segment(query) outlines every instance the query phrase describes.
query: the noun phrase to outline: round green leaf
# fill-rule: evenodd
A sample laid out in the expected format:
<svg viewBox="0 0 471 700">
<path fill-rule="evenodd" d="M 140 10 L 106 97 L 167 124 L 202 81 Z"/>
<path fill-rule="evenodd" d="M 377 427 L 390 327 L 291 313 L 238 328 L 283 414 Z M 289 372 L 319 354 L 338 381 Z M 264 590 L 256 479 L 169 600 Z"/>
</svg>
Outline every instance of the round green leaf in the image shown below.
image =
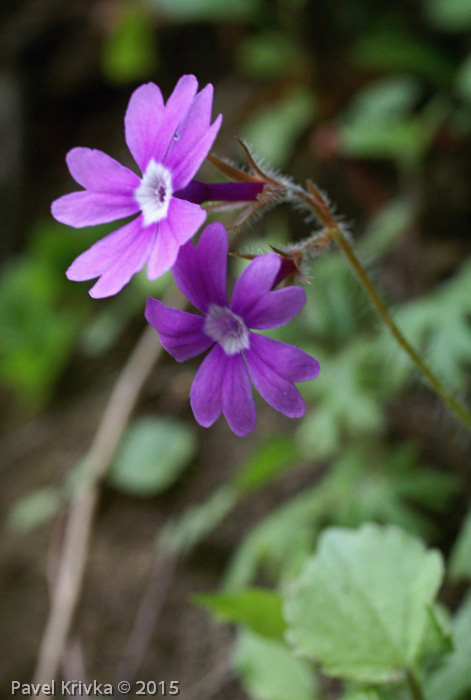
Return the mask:
<svg viewBox="0 0 471 700">
<path fill-rule="evenodd" d="M 151 496 L 164 490 L 174 483 L 196 453 L 196 440 L 194 432 L 180 421 L 167 418 L 139 418 L 131 425 L 124 439 L 109 475 L 109 481 L 118 489 L 131 494 L 141 496 Z"/>
<path fill-rule="evenodd" d="M 334 528 L 328 529 L 320 539 L 318 550 L 307 564 L 287 602 L 288 638 L 298 651 L 320 662 L 326 675 L 368 682 L 387 682 L 399 677 L 405 669 L 410 668 L 421 654 L 423 639 L 428 623 L 428 611 L 443 578 L 443 562 L 439 551 L 427 551 L 423 543 L 395 526 L 383 527 L 368 523 L 356 531 Z"/>
</svg>

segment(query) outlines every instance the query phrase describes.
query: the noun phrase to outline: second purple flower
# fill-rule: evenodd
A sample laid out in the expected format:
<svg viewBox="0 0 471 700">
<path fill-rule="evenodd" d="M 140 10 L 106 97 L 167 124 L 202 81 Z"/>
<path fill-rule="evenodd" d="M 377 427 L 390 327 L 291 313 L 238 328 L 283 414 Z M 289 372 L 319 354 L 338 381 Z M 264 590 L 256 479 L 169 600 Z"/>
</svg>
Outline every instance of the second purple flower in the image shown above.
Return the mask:
<svg viewBox="0 0 471 700">
<path fill-rule="evenodd" d="M 256 414 L 250 379 L 261 395 L 272 407 L 291 418 L 301 417 L 305 410 L 304 402 L 294 383 L 313 379 L 319 374 L 319 364 L 316 359 L 296 347 L 253 333 L 251 329 L 277 328 L 289 322 L 304 306 L 306 299 L 304 290 L 295 286 L 272 290 L 282 262 L 277 254 L 269 254 L 257 257 L 244 270 L 235 285 L 231 302 L 227 298 L 226 284 L 228 244 L 226 232 L 222 224 L 215 223 L 208 226 L 201 235 L 196 249 L 191 241 L 181 248 L 173 272 L 177 284 L 183 293 L 202 315 L 197 315 L 166 306 L 157 299 L 148 298 L 145 317 L 155 328 L 165 349 L 180 363 L 213 347 L 202 363 L 194 379 L 190 395 L 191 406 L 197 422 L 204 427 L 210 427 L 223 412 L 234 434 L 245 436 L 255 428 Z"/>
</svg>

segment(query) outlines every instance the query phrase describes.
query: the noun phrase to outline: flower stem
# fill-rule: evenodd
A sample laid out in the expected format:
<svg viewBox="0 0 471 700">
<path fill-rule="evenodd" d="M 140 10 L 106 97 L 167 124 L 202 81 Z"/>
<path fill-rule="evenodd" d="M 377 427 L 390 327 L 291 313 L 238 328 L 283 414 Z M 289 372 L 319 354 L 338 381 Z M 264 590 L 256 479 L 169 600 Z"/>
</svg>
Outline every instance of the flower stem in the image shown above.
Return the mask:
<svg viewBox="0 0 471 700">
<path fill-rule="evenodd" d="M 417 678 L 413 672 L 407 669 L 406 676 L 409 686 L 413 700 L 425 700 L 421 687 Z"/>
<path fill-rule="evenodd" d="M 453 396 L 427 365 L 416 350 L 404 336 L 388 312 L 377 290 L 369 278 L 364 268 L 343 231 L 333 215 L 325 199 L 317 189 L 312 182 L 308 181 L 309 192 L 299 187 L 292 187 L 292 194 L 297 198 L 302 200 L 315 214 L 326 228 L 326 232 L 339 247 L 353 268 L 358 279 L 374 307 L 378 315 L 401 347 L 407 354 L 421 374 L 425 377 L 429 384 L 466 427 L 471 430 L 471 414 L 463 404 Z"/>
</svg>

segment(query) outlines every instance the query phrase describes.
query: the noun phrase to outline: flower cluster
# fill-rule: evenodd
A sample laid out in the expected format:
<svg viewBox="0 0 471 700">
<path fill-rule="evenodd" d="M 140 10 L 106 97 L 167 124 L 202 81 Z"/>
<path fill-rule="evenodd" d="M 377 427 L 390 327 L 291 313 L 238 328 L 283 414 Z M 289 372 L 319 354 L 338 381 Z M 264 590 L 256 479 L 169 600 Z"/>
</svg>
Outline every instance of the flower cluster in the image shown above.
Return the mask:
<svg viewBox="0 0 471 700">
<path fill-rule="evenodd" d="M 68 278 L 77 281 L 99 278 L 90 291 L 93 297 L 106 297 L 118 293 L 147 262 L 147 278 L 154 279 L 171 268 L 177 285 L 200 315 L 168 307 L 156 299 L 147 299 L 146 318 L 155 328 L 165 349 L 180 363 L 209 350 L 194 378 L 189 400 L 199 425 L 210 427 L 223 412 L 233 433 L 245 436 L 255 428 L 256 414 L 251 383 L 272 407 L 289 417 L 301 417 L 305 411 L 304 401 L 293 383 L 314 379 L 320 370 L 317 360 L 296 347 L 269 338 L 253 331 L 279 327 L 290 321 L 305 304 L 305 292 L 297 286 L 274 289 L 285 274 L 282 258 L 274 253 L 259 256 L 250 262 L 235 284 L 230 304 L 227 295 L 228 234 L 220 223 L 210 224 L 201 235 L 196 248 L 190 240 L 204 222 L 207 212 L 200 206 L 206 200 L 263 202 L 264 178 L 242 174 L 238 182 L 205 184 L 192 179 L 208 154 L 220 127 L 221 115 L 211 124 L 213 86 L 208 85 L 198 93 L 196 77 L 187 74 L 181 78 L 165 104 L 158 87 L 152 83 L 141 86 L 132 95 L 125 117 L 126 142 L 141 172 L 141 177 L 101 151 L 75 147 L 66 157 L 71 176 L 85 189 L 63 196 L 52 204 L 52 212 L 55 219 L 74 227 L 88 226 L 133 216 L 132 220 L 99 241 L 75 260 L 67 271 Z"/>
</svg>

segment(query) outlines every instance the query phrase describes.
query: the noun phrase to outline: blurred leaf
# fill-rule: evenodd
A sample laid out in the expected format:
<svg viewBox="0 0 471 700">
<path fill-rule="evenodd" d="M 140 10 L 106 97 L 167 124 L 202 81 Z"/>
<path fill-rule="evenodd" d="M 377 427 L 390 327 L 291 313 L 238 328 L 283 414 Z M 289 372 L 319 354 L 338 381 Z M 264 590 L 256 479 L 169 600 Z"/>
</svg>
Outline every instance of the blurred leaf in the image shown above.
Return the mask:
<svg viewBox="0 0 471 700">
<path fill-rule="evenodd" d="M 299 458 L 299 452 L 292 438 L 284 436 L 276 437 L 271 437 L 264 443 L 256 448 L 230 482 L 243 494 L 252 492 L 271 482 L 281 473 L 292 466 Z"/>
<path fill-rule="evenodd" d="M 316 351 L 315 355 L 319 359 L 322 370 L 316 381 L 306 387 L 306 391 L 315 401 L 315 408 L 308 412 L 297 432 L 299 442 L 305 456 L 312 458 L 326 458 L 336 453 L 340 445 L 343 434 L 354 435 L 363 435 L 380 430 L 384 421 L 380 400 L 381 394 L 376 385 L 369 380 L 368 374 L 378 375 L 369 345 L 361 341 L 347 343 L 343 351 L 335 355 Z M 335 377 L 335 391 L 332 390 L 332 377 Z"/>
<path fill-rule="evenodd" d="M 389 71 L 397 73 L 413 73 L 428 79 L 434 83 L 449 85 L 453 78 L 455 70 L 454 64 L 447 55 L 434 45 L 426 43 L 418 36 L 414 36 L 404 27 L 390 27 L 380 26 L 370 33 L 360 36 L 353 49 L 353 60 L 362 67 L 376 71 Z"/>
<path fill-rule="evenodd" d="M 258 635 L 276 640 L 283 641 L 286 624 L 283 618 L 281 609 L 282 601 L 281 595 L 269 589 L 251 588 L 237 593 L 200 593 L 192 597 L 196 602 L 211 611 L 218 619 L 242 625 L 254 633 Z"/>
<path fill-rule="evenodd" d="M 339 126 L 342 152 L 350 157 L 391 159 L 406 163 L 412 162 L 422 156 L 429 145 L 432 138 L 448 113 L 448 108 L 439 96 L 430 102 L 418 115 L 412 112 L 422 91 L 416 81 L 406 78 L 391 77 L 376 82 L 357 93 L 349 107 L 341 118 Z"/>
<path fill-rule="evenodd" d="M 160 13 L 172 20 L 191 23 L 197 21 L 221 22 L 226 21 L 251 21 L 261 8 L 261 4 L 259 0 L 231 0 L 230 3 L 225 0 L 146 0 L 146 4 L 156 9 Z"/>
<path fill-rule="evenodd" d="M 431 674 L 425 683 L 424 693 L 427 700 L 465 700 L 471 690 L 471 594 L 468 593 L 467 597 L 455 617 L 453 624 L 453 652 L 444 658 L 439 668 Z"/>
<path fill-rule="evenodd" d="M 327 524 L 355 527 L 368 520 L 396 524 L 420 535 L 430 536 L 434 531 L 434 520 L 423 513 L 421 508 L 439 510 L 445 507 L 458 488 L 457 482 L 452 476 L 422 466 L 416 446 L 406 443 L 393 448 L 381 444 L 377 439 L 353 443 L 348 449 L 344 448 L 322 480 L 313 488 L 304 491 L 273 512 L 253 528 L 239 547 L 229 565 L 224 584 L 227 589 L 238 590 L 255 581 L 261 569 L 271 582 L 283 577 L 290 578 L 298 573 L 303 562 L 312 549 L 318 532 Z"/>
<path fill-rule="evenodd" d="M 428 608 L 428 622 L 424 634 L 423 642 L 421 648 L 421 656 L 435 655 L 435 656 L 448 653 L 453 650 L 453 645 L 451 635 L 451 622 L 450 615 L 447 609 L 439 603 L 435 603 Z"/>
<path fill-rule="evenodd" d="M 62 494 L 58 489 L 51 487 L 46 487 L 34 491 L 16 501 L 9 514 L 9 524 L 12 529 L 22 532 L 26 532 L 40 525 L 51 518 L 58 513 L 63 504 Z"/>
<path fill-rule="evenodd" d="M 434 25 L 439 29 L 443 31 L 465 31 L 471 27 L 471 6 L 468 0 L 423 0 L 427 16 Z"/>
<path fill-rule="evenodd" d="M 397 198 L 387 203 L 373 218 L 369 223 L 365 233 L 359 242 L 358 247 L 362 257 L 371 257 L 375 258 L 388 252 L 399 237 L 409 229 L 413 222 L 416 214 L 416 210 L 414 205 L 410 199 L 404 198 Z"/>
<path fill-rule="evenodd" d="M 275 581 L 281 576 L 291 577 L 297 574 L 313 546 L 317 532 L 316 527 L 326 509 L 317 487 L 303 492 L 273 512 L 252 529 L 237 550 L 230 563 L 224 579 L 224 587 L 228 590 L 241 590 L 254 581 L 261 568 L 269 580 Z"/>
<path fill-rule="evenodd" d="M 128 429 L 110 472 L 108 478 L 116 489 L 138 496 L 150 496 L 161 492 L 173 484 L 191 461 L 196 453 L 197 445 L 194 431 L 178 420 L 167 418 L 147 418 L 137 418 Z"/>
<path fill-rule="evenodd" d="M 427 609 L 433 602 L 443 576 L 443 564 L 440 552 L 426 549 L 422 543 L 396 527 L 384 527 L 368 524 L 355 531 L 332 528 L 322 533 L 316 553 L 307 564 L 295 587 L 288 595 L 285 611 L 289 627 L 287 636 L 295 649 L 320 663 L 325 674 L 364 682 L 386 682 L 395 680 L 415 664 L 420 653 L 428 618 Z"/>
<path fill-rule="evenodd" d="M 127 3 L 118 7 L 114 25 L 111 32 L 107 36 L 103 45 L 102 62 L 104 75 L 109 81 L 117 83 L 125 83 L 135 81 L 150 76 L 156 67 L 157 59 L 154 30 L 151 18 L 141 5 L 136 3 Z"/>
<path fill-rule="evenodd" d="M 234 488 L 229 486 L 223 486 L 216 491 L 202 504 L 189 508 L 180 519 L 168 522 L 159 535 L 157 541 L 158 548 L 172 553 L 188 552 L 216 528 L 232 509 L 237 502 L 238 494 Z"/>
<path fill-rule="evenodd" d="M 456 77 L 456 83 L 457 93 L 463 98 L 469 102 L 471 102 L 471 55 L 470 53 L 462 65 L 461 65 Z"/>
<path fill-rule="evenodd" d="M 243 136 L 249 142 L 256 144 L 256 150 L 259 155 L 275 165 L 280 167 L 286 164 L 293 151 L 297 141 L 304 130 L 312 123 L 315 112 L 315 101 L 311 92 L 301 87 L 294 88 L 276 105 L 271 104 L 255 113 L 245 124 L 243 130 Z"/>
<path fill-rule="evenodd" d="M 462 525 L 461 530 L 452 550 L 448 566 L 448 574 L 451 580 L 455 581 L 462 579 L 471 579 L 471 509 L 470 509 Z"/>
<path fill-rule="evenodd" d="M 277 80 L 283 76 L 296 74 L 303 65 L 304 57 L 298 44 L 284 32 L 272 31 L 266 31 L 253 35 L 249 35 L 243 39 L 238 48 L 236 57 L 240 70 L 246 75 L 264 80 Z"/>
<path fill-rule="evenodd" d="M 0 281 L 0 334 L 2 338 L 2 344 L 0 352 L 0 374 L 4 382 L 20 393 L 23 398 L 32 404 L 40 405 L 48 399 L 55 380 L 62 370 L 70 352 L 76 335 L 77 319 L 69 313 L 66 308 L 61 308 L 61 299 L 57 281 L 43 261 L 24 258 L 4 269 Z"/>
<path fill-rule="evenodd" d="M 314 700 L 318 697 L 314 684 L 314 675 L 306 662 L 295 657 L 285 644 L 263 638 L 246 631 L 240 635 L 234 651 L 233 660 L 234 665 L 248 694 L 256 700 Z"/>
<path fill-rule="evenodd" d="M 471 361 L 471 326 L 469 319 L 471 312 L 471 264 L 468 260 L 460 269 L 451 280 L 444 283 L 435 291 L 426 297 L 408 303 L 399 308 L 395 315 L 398 325 L 412 344 L 424 353 L 426 361 L 439 375 L 442 381 L 449 386 L 458 388 L 465 385 L 469 376 L 467 366 Z M 405 354 L 396 350 L 395 343 L 385 333 L 376 351 L 382 353 L 388 365 L 388 370 L 398 385 L 412 369 L 411 363 Z"/>
</svg>

